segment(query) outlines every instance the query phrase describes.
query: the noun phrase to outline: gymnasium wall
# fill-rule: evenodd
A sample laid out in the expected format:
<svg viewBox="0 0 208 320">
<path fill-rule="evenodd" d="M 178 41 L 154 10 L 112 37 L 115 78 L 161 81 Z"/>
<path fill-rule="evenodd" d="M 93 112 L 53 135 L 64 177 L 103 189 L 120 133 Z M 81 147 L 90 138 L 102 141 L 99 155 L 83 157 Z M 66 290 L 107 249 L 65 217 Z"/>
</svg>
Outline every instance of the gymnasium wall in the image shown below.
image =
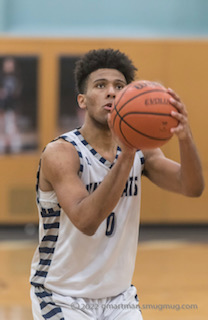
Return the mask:
<svg viewBox="0 0 208 320">
<path fill-rule="evenodd" d="M 36 104 L 36 112 L 30 120 L 31 126 L 35 126 L 36 135 L 28 131 L 35 147 L 19 154 L 0 154 L 0 223 L 21 223 L 38 222 L 38 217 L 35 202 L 35 194 L 36 172 L 41 151 L 45 145 L 61 132 L 58 121 L 60 110 L 60 62 L 63 57 L 76 57 L 92 48 L 111 47 L 125 51 L 132 59 L 138 68 L 138 78 L 159 81 L 166 86 L 171 87 L 179 94 L 187 106 L 193 134 L 201 156 L 206 182 L 208 181 L 207 121 L 208 113 L 207 103 L 208 99 L 207 81 L 208 67 L 208 22 L 207 18 L 208 4 L 207 0 L 151 0 L 147 1 L 131 0 L 127 2 L 118 0 L 101 2 L 94 0 L 79 0 L 75 1 L 63 0 L 37 0 L 33 2 L 26 0 L 0 0 L 0 62 L 2 57 L 11 55 L 20 60 L 23 68 L 28 71 L 27 60 L 35 61 L 36 73 L 36 99 L 27 100 L 25 110 L 33 110 Z M 202 197 L 195 199 L 187 198 L 161 190 L 143 178 L 142 185 L 142 200 L 141 221 L 147 223 L 208 223 L 208 193 L 206 188 Z M 162 149 L 168 157 L 179 160 L 177 139 L 175 137 Z M 30 78 L 25 78 L 30 93 Z M 27 133 L 24 138 L 29 138 Z"/>
<path fill-rule="evenodd" d="M 128 0 L 130 1 L 110 0 L 101 1 L 95 0 L 38 0 L 34 1 L 22 0 L 0 0 L 0 31 L 8 33 L 6 34 L 25 35 L 57 36 L 84 37 L 140 37 L 144 38 L 149 37 L 198 37 L 207 36 L 208 28 L 208 21 L 207 17 L 208 7 L 208 0 L 150 0 L 146 1 L 142 0 Z"/>
<path fill-rule="evenodd" d="M 40 153 L 46 143 L 53 139 L 58 134 L 58 125 L 57 120 L 58 114 L 59 88 L 58 84 L 59 60 L 61 56 L 79 55 L 92 48 L 109 47 L 118 48 L 126 52 L 133 60 L 138 68 L 138 78 L 161 81 L 166 86 L 172 87 L 181 97 L 185 102 L 188 108 L 190 121 L 195 139 L 201 156 L 205 175 L 207 181 L 208 175 L 207 123 L 208 111 L 207 106 L 208 96 L 207 85 L 208 63 L 208 41 L 154 40 L 119 40 L 115 39 L 101 40 L 95 39 L 91 40 L 81 39 L 31 39 L 1 38 L 1 54 L 6 55 L 11 53 L 17 56 L 25 55 L 39 57 L 38 72 L 38 150 L 18 155 L 1 155 L 0 160 L 0 198 L 1 208 L 0 223 L 20 223 L 37 221 L 37 214 L 35 206 L 35 191 L 36 173 Z M 201 198 L 195 199 L 187 198 L 161 190 L 143 178 L 142 201 L 142 221 L 150 223 L 154 222 L 169 223 L 195 223 L 208 222 L 207 212 L 208 204 L 208 195 L 206 190 Z M 163 149 L 166 155 L 176 160 L 179 159 L 177 139 L 173 138 Z"/>
</svg>

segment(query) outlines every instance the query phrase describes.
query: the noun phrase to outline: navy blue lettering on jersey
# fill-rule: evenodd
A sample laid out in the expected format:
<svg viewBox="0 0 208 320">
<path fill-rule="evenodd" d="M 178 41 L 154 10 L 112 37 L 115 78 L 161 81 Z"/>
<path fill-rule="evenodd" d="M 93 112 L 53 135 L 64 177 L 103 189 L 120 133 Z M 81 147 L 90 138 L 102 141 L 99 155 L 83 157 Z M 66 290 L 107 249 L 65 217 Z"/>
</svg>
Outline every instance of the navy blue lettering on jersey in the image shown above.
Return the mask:
<svg viewBox="0 0 208 320">
<path fill-rule="evenodd" d="M 138 177 L 129 177 L 129 178 L 126 183 L 125 187 L 122 194 L 122 198 L 124 196 L 137 196 L 138 194 Z M 96 190 L 99 185 L 100 185 L 101 181 L 99 182 L 94 182 L 86 185 L 86 188 L 89 193 L 91 193 Z"/>
<path fill-rule="evenodd" d="M 89 193 L 91 193 L 96 190 L 99 185 L 101 182 L 100 180 L 100 182 L 96 182 L 92 183 L 86 185 L 86 188 Z"/>
<path fill-rule="evenodd" d="M 129 178 L 126 183 L 126 185 L 123 192 L 122 197 L 125 196 L 136 196 L 138 193 L 138 178 L 137 176 L 135 177 L 129 177 Z"/>
<path fill-rule="evenodd" d="M 115 213 L 113 212 L 107 217 L 106 222 L 106 231 L 105 235 L 108 236 L 108 237 L 113 235 L 113 233 L 115 225 Z"/>
</svg>

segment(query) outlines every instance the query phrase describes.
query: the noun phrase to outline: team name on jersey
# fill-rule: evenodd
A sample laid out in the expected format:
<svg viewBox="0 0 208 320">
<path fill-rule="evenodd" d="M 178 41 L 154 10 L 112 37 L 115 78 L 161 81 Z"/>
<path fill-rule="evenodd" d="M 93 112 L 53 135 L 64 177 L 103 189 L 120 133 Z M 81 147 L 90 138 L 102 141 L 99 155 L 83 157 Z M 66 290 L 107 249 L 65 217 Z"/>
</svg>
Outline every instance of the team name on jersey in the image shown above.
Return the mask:
<svg viewBox="0 0 208 320">
<path fill-rule="evenodd" d="M 126 183 L 125 187 L 122 194 L 122 197 L 127 196 L 136 196 L 138 193 L 138 177 L 129 177 L 129 178 Z M 97 182 L 91 183 L 86 185 L 86 188 L 89 193 L 91 193 L 96 190 L 99 185 L 102 182 L 100 181 L 101 182 Z"/>
<path fill-rule="evenodd" d="M 138 193 L 138 178 L 137 176 L 135 177 L 129 177 L 129 178 L 126 183 L 126 185 L 123 192 L 122 197 L 125 196 L 136 196 Z"/>
<path fill-rule="evenodd" d="M 89 193 L 91 193 L 96 190 L 99 185 L 101 182 L 100 180 L 100 182 L 96 182 L 92 183 L 86 185 L 86 188 Z"/>
</svg>

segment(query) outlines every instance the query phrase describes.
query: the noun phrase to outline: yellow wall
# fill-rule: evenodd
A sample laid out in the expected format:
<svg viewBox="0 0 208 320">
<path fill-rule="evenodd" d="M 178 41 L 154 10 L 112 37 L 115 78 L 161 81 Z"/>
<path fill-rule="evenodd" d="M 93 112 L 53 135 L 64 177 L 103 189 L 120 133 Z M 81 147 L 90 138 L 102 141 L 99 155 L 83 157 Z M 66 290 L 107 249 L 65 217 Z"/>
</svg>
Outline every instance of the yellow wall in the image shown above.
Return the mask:
<svg viewBox="0 0 208 320">
<path fill-rule="evenodd" d="M 112 47 L 126 52 L 134 62 L 139 69 L 138 78 L 159 81 L 166 86 L 171 87 L 179 94 L 187 106 L 193 133 L 202 161 L 206 181 L 208 181 L 208 151 L 207 145 L 208 111 L 207 105 L 208 97 L 208 58 L 208 41 L 162 40 L 140 40 L 92 39 L 38 39 L 0 38 L 0 54 L 31 55 L 37 55 L 40 61 L 39 66 L 39 86 L 38 109 L 39 119 L 38 128 L 40 145 L 39 150 L 31 154 L 13 155 L 7 155 L 0 157 L 0 202 L 1 206 L 0 223 L 13 223 L 36 222 L 38 218 L 35 202 L 35 187 L 36 171 L 41 150 L 57 133 L 58 95 L 58 79 L 59 55 L 82 54 L 90 49 L 103 47 L 107 48 Z M 141 220 L 148 223 L 157 222 L 163 223 L 167 222 L 174 223 L 180 222 L 191 223 L 208 222 L 208 194 L 206 189 L 201 198 L 192 199 L 169 193 L 161 190 L 143 178 Z M 177 139 L 173 138 L 163 149 L 166 155 L 176 160 L 179 158 Z"/>
</svg>

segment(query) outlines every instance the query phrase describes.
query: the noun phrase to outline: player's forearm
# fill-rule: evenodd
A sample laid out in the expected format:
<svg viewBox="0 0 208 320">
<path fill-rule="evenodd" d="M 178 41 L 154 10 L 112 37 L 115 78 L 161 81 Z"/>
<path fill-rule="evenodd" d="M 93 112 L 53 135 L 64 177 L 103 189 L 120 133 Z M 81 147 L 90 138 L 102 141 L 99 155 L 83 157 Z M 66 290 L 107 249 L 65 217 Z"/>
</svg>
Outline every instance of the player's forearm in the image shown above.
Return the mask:
<svg viewBox="0 0 208 320">
<path fill-rule="evenodd" d="M 117 161 L 113 167 L 106 176 L 102 182 L 96 190 L 91 194 L 85 198 L 77 205 L 76 212 L 78 224 L 77 227 L 83 232 L 88 235 L 93 235 L 101 223 L 112 211 L 118 202 L 122 194 L 132 166 L 133 165 L 134 155 L 125 155 L 121 153 Z"/>
<path fill-rule="evenodd" d="M 198 152 L 197 151 L 196 147 L 192 138 L 188 137 L 184 140 L 179 140 L 180 149 L 181 165 L 180 177 L 182 192 L 184 194 L 191 197 L 197 197 L 201 195 L 203 191 L 204 187 L 204 181 L 202 167 Z"/>
</svg>

